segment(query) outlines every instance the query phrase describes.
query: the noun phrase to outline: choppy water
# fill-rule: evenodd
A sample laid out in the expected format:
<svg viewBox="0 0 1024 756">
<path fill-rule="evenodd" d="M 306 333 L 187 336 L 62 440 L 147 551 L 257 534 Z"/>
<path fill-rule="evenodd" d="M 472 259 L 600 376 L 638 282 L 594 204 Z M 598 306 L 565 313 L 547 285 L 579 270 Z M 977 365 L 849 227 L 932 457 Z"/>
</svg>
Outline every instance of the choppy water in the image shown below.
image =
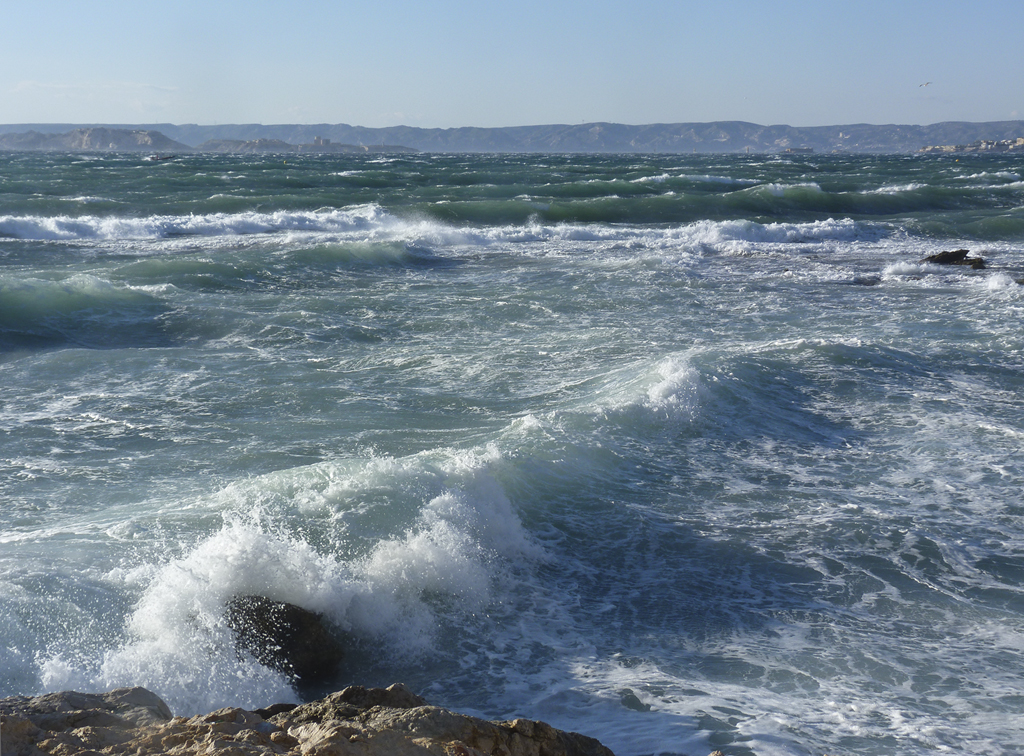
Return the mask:
<svg viewBox="0 0 1024 756">
<path fill-rule="evenodd" d="M 251 591 L 327 613 L 351 648 L 340 685 L 405 682 L 433 702 L 491 718 L 526 716 L 598 737 L 619 754 L 835 754 L 1022 753 L 1024 738 L 1024 327 L 1024 157 L 622 156 L 184 157 L 154 164 L 129 156 L 0 154 L 0 695 L 144 684 L 185 714 L 225 705 L 258 706 L 311 694 L 235 650 L 223 614 L 230 597 Z M 963 247 L 988 260 L 986 271 L 921 264 L 926 254 Z"/>
</svg>

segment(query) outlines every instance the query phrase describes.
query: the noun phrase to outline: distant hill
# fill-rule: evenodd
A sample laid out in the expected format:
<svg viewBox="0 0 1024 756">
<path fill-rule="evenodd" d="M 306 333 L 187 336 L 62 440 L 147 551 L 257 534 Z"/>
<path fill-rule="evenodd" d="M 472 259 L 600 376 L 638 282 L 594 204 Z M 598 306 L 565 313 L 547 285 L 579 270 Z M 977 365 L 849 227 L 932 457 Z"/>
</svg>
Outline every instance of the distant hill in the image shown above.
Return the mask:
<svg viewBox="0 0 1024 756">
<path fill-rule="evenodd" d="M 371 145 L 365 146 L 328 142 L 318 137 L 316 142 L 295 144 L 278 139 L 259 138 L 250 140 L 232 139 L 211 139 L 199 144 L 194 150 L 198 152 L 210 152 L 240 154 L 267 153 L 292 153 L 307 152 L 341 154 L 384 153 L 403 153 L 418 152 L 414 149 L 397 145 Z"/>
<path fill-rule="evenodd" d="M 33 130 L 21 133 L 0 133 L 0 150 L 96 151 L 133 152 L 190 152 L 192 148 L 169 138 L 156 130 L 98 127 L 74 129 L 65 133 L 50 133 Z"/>
<path fill-rule="evenodd" d="M 173 153 L 205 152 L 249 154 L 256 153 L 289 153 L 310 152 L 325 153 L 416 152 L 415 149 L 394 145 L 377 145 L 363 146 L 335 143 L 331 140 L 317 137 L 314 143 L 292 144 L 279 139 L 258 138 L 250 140 L 236 139 L 210 139 L 195 147 L 169 138 L 159 131 L 151 129 L 108 127 L 94 127 L 78 128 L 62 133 L 35 130 L 55 127 L 40 126 L 25 132 L 3 132 L 4 127 L 0 127 L 0 150 L 15 151 L 144 152 Z"/>
<path fill-rule="evenodd" d="M 41 149 L 37 147 L 12 147 L 8 135 L 35 132 L 40 135 L 62 132 L 98 132 L 99 128 L 149 134 L 157 133 L 182 146 L 176 147 L 141 146 L 136 149 L 185 152 L 187 145 L 203 149 L 228 142 L 252 143 L 278 139 L 280 149 L 330 141 L 333 149 L 320 151 L 342 151 L 340 145 L 359 146 L 365 150 L 386 151 L 407 148 L 428 152 L 622 152 L 659 153 L 782 152 L 786 150 L 810 150 L 815 152 L 910 153 L 932 145 L 964 145 L 983 140 L 1013 140 L 1024 135 L 1024 120 L 980 123 L 948 122 L 924 126 L 859 124 L 815 127 L 767 126 L 738 121 L 721 122 L 632 125 L 605 123 L 488 128 L 429 129 L 410 127 L 367 128 L 342 124 L 293 125 L 236 124 L 232 125 L 157 124 L 83 127 L 71 124 L 29 124 L 0 126 L 0 149 Z M 91 141 L 102 145 L 102 137 L 98 136 Z"/>
</svg>

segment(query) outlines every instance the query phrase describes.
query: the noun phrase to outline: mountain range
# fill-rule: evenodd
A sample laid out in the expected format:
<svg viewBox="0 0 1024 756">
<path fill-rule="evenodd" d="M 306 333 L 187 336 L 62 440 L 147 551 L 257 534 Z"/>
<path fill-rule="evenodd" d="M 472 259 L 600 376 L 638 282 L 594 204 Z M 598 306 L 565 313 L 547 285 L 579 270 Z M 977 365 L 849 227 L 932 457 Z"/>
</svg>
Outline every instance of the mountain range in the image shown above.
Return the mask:
<svg viewBox="0 0 1024 756">
<path fill-rule="evenodd" d="M 13 150 L 35 149 L 171 151 L 223 151 L 226 142 L 238 145 L 277 142 L 279 147 L 331 146 L 321 151 L 344 151 L 341 146 L 357 146 L 366 150 L 383 151 L 400 146 L 426 152 L 520 152 L 561 153 L 584 152 L 690 153 L 781 152 L 792 150 L 820 152 L 911 153 L 932 145 L 965 145 L 981 140 L 1013 140 L 1024 135 L 1024 120 L 991 122 L 946 122 L 923 126 L 855 124 L 811 127 L 768 126 L 738 121 L 637 125 L 594 123 L 487 128 L 466 127 L 442 129 L 401 126 L 374 128 L 335 124 L 297 125 L 225 124 L 221 125 L 169 124 L 120 125 L 104 124 L 26 124 L 0 125 L 0 149 Z"/>
</svg>

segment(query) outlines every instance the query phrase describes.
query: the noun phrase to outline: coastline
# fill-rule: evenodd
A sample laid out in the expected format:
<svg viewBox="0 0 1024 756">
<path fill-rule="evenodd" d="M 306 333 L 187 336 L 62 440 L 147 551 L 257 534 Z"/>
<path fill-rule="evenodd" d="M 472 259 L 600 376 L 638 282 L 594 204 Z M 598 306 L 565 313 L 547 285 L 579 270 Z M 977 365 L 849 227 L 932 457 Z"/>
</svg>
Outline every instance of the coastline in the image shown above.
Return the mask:
<svg viewBox="0 0 1024 756">
<path fill-rule="evenodd" d="M 396 684 L 384 689 L 353 686 L 305 704 L 277 704 L 253 711 L 230 707 L 189 718 L 175 716 L 157 695 L 142 687 L 116 689 L 100 695 L 66 691 L 37 696 L 0 699 L 0 753 L 10 756 L 128 754 L 143 756 L 150 754 L 241 756 L 245 755 L 360 756 L 478 756 L 484 754 L 511 756 L 614 756 L 612 752 L 595 739 L 532 720 L 487 721 L 430 705 L 403 685 Z"/>
<path fill-rule="evenodd" d="M 821 153 L 915 154 L 928 145 L 963 145 L 983 141 L 1017 140 L 1024 132 L 1024 120 L 988 122 L 946 122 L 927 125 L 867 124 L 863 123 L 814 126 L 767 125 L 737 121 L 670 123 L 635 125 L 601 122 L 487 128 L 463 127 L 446 129 L 400 126 L 375 128 L 336 124 L 70 124 L 0 124 L 0 150 L 63 150 L 191 152 L 336 152 L 363 151 L 374 152 L 413 151 L 431 153 L 639 153 L 660 154 L 757 153 L 774 154 L 805 150 Z"/>
</svg>

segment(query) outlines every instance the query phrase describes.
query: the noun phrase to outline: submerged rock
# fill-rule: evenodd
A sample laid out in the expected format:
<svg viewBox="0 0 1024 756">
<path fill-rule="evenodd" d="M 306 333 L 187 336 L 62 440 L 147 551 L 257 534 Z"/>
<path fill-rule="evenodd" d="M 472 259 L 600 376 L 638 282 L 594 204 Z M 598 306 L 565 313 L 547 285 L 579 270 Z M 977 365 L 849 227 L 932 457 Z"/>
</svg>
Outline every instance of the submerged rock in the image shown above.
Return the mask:
<svg viewBox="0 0 1024 756">
<path fill-rule="evenodd" d="M 946 251 L 931 255 L 923 259 L 922 262 L 944 265 L 958 265 L 971 267 L 973 269 L 985 269 L 985 263 L 983 258 L 973 258 L 969 257 L 969 250 L 963 249 Z"/>
<path fill-rule="evenodd" d="M 488 721 L 432 706 L 400 684 L 385 689 L 347 688 L 320 700 L 298 706 L 276 705 L 254 712 L 231 707 L 191 718 L 173 717 L 159 698 L 142 688 L 125 689 L 101 695 L 62 693 L 34 698 L 0 699 L 0 731 L 4 756 L 94 756 L 98 754 L 144 756 L 167 753 L 176 756 L 281 756 L 451 756 L 615 756 L 594 738 L 560 730 L 534 720 Z M 93 717 L 98 712 L 114 717 L 103 725 Z M 275 710 L 288 707 L 265 720 L 259 712 Z M 126 715 L 143 712 L 136 723 Z M 58 711 L 65 716 L 56 719 L 51 716 Z"/>
<path fill-rule="evenodd" d="M 646 712 L 651 711 L 652 707 L 648 704 L 644 704 L 636 695 L 632 690 L 627 688 L 619 691 L 621 703 L 627 708 L 637 711 Z"/>
<path fill-rule="evenodd" d="M 328 681 L 335 675 L 344 656 L 343 648 L 328 628 L 324 616 L 288 603 L 275 601 L 261 596 L 246 595 L 234 598 L 227 605 L 226 622 L 235 633 L 237 646 L 250 652 L 261 663 L 304 682 Z"/>
</svg>

